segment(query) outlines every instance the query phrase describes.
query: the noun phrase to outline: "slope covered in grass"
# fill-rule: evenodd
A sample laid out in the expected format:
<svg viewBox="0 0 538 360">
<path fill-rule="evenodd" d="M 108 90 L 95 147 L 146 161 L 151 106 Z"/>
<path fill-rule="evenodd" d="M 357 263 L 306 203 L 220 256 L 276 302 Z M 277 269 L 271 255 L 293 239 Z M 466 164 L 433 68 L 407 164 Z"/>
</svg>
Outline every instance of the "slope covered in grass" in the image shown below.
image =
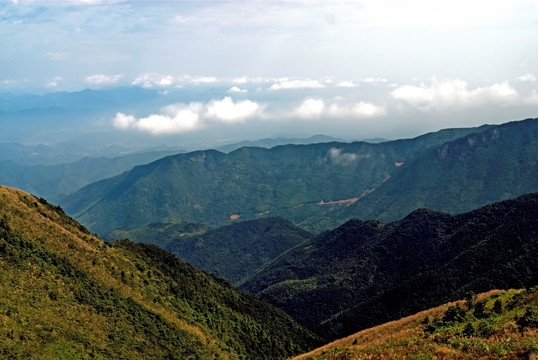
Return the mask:
<svg viewBox="0 0 538 360">
<path fill-rule="evenodd" d="M 154 246 L 122 241 L 110 244 L 95 237 L 79 224 L 64 214 L 62 210 L 21 191 L 0 187 L 0 314 L 0 357 L 47 359 L 59 358 L 222 359 L 269 359 L 282 358 L 305 350 L 316 343 L 317 338 L 274 307 L 234 289 L 224 281 L 188 265 L 169 253 Z"/>
<path fill-rule="evenodd" d="M 532 359 L 538 358 L 538 287 L 526 290 L 492 291 L 479 295 L 474 302 L 468 300 L 447 304 L 395 321 L 367 329 L 319 348 L 311 352 L 292 358 L 296 360 L 329 360 L 388 359 Z"/>
</svg>

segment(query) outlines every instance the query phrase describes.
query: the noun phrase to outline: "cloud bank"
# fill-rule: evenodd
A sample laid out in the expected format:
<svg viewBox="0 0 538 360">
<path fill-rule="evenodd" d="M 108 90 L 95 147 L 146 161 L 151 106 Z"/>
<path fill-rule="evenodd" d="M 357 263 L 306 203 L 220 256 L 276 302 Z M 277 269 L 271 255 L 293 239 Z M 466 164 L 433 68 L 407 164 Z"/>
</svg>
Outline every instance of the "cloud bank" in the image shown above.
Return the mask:
<svg viewBox="0 0 538 360">
<path fill-rule="evenodd" d="M 317 80 L 309 80 L 311 79 L 303 80 L 292 80 L 286 79 L 272 85 L 271 84 L 270 90 L 275 90 L 298 89 L 318 89 L 326 87 Z"/>
<path fill-rule="evenodd" d="M 91 85 L 105 85 L 114 84 L 118 82 L 118 81 L 122 79 L 122 75 L 110 75 L 100 74 L 96 74 L 94 75 L 86 76 L 85 78 L 85 82 Z"/>
<path fill-rule="evenodd" d="M 368 102 L 362 101 L 354 103 L 350 103 L 334 100 L 330 101 L 326 101 L 319 99 L 310 98 L 305 100 L 291 112 L 291 116 L 297 117 L 303 119 L 316 119 L 324 117 L 335 118 L 349 118 L 356 119 L 377 117 L 386 115 L 386 110 L 381 106 Z"/>
<path fill-rule="evenodd" d="M 180 103 L 167 106 L 161 109 L 161 114 L 152 114 L 146 117 L 138 118 L 118 112 L 112 121 L 113 125 L 117 128 L 123 130 L 133 129 L 149 133 L 154 135 L 175 134 L 180 134 L 189 132 L 206 127 L 210 123 L 223 123 L 228 124 L 241 123 L 250 118 L 260 115 L 264 106 L 249 100 L 234 102 L 229 96 L 221 100 L 214 100 L 205 104 L 198 102 L 194 102 L 187 104 Z"/>
<path fill-rule="evenodd" d="M 434 79 L 430 85 L 421 84 L 420 86 L 410 85 L 400 86 L 391 92 L 392 97 L 418 109 L 426 111 L 437 110 L 443 110 L 453 106 L 462 107 L 469 107 L 481 105 L 492 102 L 500 103 L 507 105 L 515 102 L 518 98 L 518 94 L 516 90 L 506 82 L 496 83 L 489 86 L 468 89 L 468 82 L 459 79 L 446 81 L 438 81 Z"/>
</svg>

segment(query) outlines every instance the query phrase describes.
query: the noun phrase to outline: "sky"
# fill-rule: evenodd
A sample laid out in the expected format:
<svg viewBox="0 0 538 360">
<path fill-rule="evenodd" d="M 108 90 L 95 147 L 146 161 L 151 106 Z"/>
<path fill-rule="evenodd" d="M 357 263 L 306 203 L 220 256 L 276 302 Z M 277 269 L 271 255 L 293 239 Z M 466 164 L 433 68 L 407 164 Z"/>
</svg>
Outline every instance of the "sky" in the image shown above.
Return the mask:
<svg viewBox="0 0 538 360">
<path fill-rule="evenodd" d="M 276 135 L 311 135 L 322 133 L 333 136 L 398 138 L 449 127 L 476 126 L 485 123 L 498 123 L 538 116 L 538 0 L 476 0 L 404 1 L 382 0 L 332 1 L 301 0 L 201 1 L 0 0 L 0 93 L 46 93 L 135 86 L 158 91 L 163 96 L 169 96 L 169 102 L 140 111 L 118 110 L 109 115 L 103 125 L 118 132 L 142 134 L 152 138 L 175 135 L 184 137 L 228 131 L 226 136 L 260 138 Z M 177 95 L 177 89 L 190 90 L 201 95 L 187 98 Z"/>
</svg>

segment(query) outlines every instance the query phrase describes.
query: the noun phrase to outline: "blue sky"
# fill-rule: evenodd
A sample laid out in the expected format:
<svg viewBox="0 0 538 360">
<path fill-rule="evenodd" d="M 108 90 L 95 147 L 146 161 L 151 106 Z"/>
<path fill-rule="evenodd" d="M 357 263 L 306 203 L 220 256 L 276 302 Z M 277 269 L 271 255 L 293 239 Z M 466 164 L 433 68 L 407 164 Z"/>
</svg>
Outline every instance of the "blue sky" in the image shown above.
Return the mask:
<svg viewBox="0 0 538 360">
<path fill-rule="evenodd" d="M 124 86 L 136 86 L 157 89 L 166 95 L 179 88 L 214 87 L 222 90 L 212 92 L 212 97 L 185 101 L 171 97 L 169 105 L 149 109 L 143 114 L 118 111 L 108 119 L 108 125 L 119 131 L 136 131 L 152 136 L 198 133 L 219 127 L 251 128 L 251 136 L 258 136 L 254 128 L 261 124 L 259 136 L 301 129 L 341 135 L 349 129 L 362 132 L 367 136 L 406 136 L 450 126 L 474 126 L 485 122 L 494 123 L 538 116 L 538 1 L 472 0 L 431 1 L 411 0 L 305 1 L 111 1 L 87 0 L 43 1 L 0 1 L 0 37 L 3 41 L 0 56 L 0 92 L 28 92 L 41 93 Z"/>
</svg>

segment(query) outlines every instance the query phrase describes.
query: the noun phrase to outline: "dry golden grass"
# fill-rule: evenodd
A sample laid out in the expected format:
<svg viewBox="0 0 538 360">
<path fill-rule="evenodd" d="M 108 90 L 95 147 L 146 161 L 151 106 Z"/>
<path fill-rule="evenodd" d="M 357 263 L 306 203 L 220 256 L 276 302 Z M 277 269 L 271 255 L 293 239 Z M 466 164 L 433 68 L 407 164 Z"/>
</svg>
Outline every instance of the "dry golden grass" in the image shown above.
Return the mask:
<svg viewBox="0 0 538 360">
<path fill-rule="evenodd" d="M 458 304 L 463 304 L 463 301 L 456 301 L 411 315 L 398 320 L 386 323 L 372 328 L 366 329 L 342 339 L 337 340 L 314 350 L 310 352 L 293 358 L 295 360 L 314 358 L 324 354 L 333 352 L 337 349 L 351 349 L 360 351 L 365 349 L 378 347 L 389 342 L 399 343 L 405 343 L 408 339 L 420 337 L 422 332 L 420 325 L 426 316 L 433 317 L 442 315 L 451 306 Z M 451 358 L 451 356 L 455 356 L 455 352 L 451 349 L 442 346 L 434 350 L 439 358 Z M 503 292 L 500 290 L 493 290 L 476 296 L 478 300 Z M 390 359 L 392 356 L 386 353 L 378 355 Z M 406 344 L 410 349 L 414 346 L 424 346 L 425 344 L 418 345 Z M 349 357 L 349 359 L 356 359 L 356 357 Z M 393 357 L 397 357 L 393 353 Z"/>
<path fill-rule="evenodd" d="M 76 224 L 67 222 L 62 214 L 51 210 L 50 206 L 43 203 L 36 197 L 16 189 L 0 186 L 0 218 L 7 214 L 9 225 L 19 231 L 24 238 L 37 243 L 62 256 L 104 287 L 116 290 L 125 298 L 131 298 L 148 310 L 160 315 L 168 322 L 192 334 L 196 335 L 201 343 L 205 344 L 226 359 L 228 358 L 215 339 L 200 328 L 179 318 L 176 311 L 165 304 L 157 304 L 152 297 L 144 291 L 143 274 L 120 249 L 110 247 L 102 240 L 91 234 L 83 232 Z M 122 269 L 128 269 L 128 275 L 133 274 L 131 283 L 127 284 L 123 282 L 114 264 L 121 264 Z M 105 322 L 103 318 L 88 319 L 94 323 Z M 163 277 L 156 273 L 152 280 L 157 282 Z M 29 276 L 27 285 L 31 285 L 31 280 Z M 61 320 L 61 315 L 56 317 Z"/>
</svg>

